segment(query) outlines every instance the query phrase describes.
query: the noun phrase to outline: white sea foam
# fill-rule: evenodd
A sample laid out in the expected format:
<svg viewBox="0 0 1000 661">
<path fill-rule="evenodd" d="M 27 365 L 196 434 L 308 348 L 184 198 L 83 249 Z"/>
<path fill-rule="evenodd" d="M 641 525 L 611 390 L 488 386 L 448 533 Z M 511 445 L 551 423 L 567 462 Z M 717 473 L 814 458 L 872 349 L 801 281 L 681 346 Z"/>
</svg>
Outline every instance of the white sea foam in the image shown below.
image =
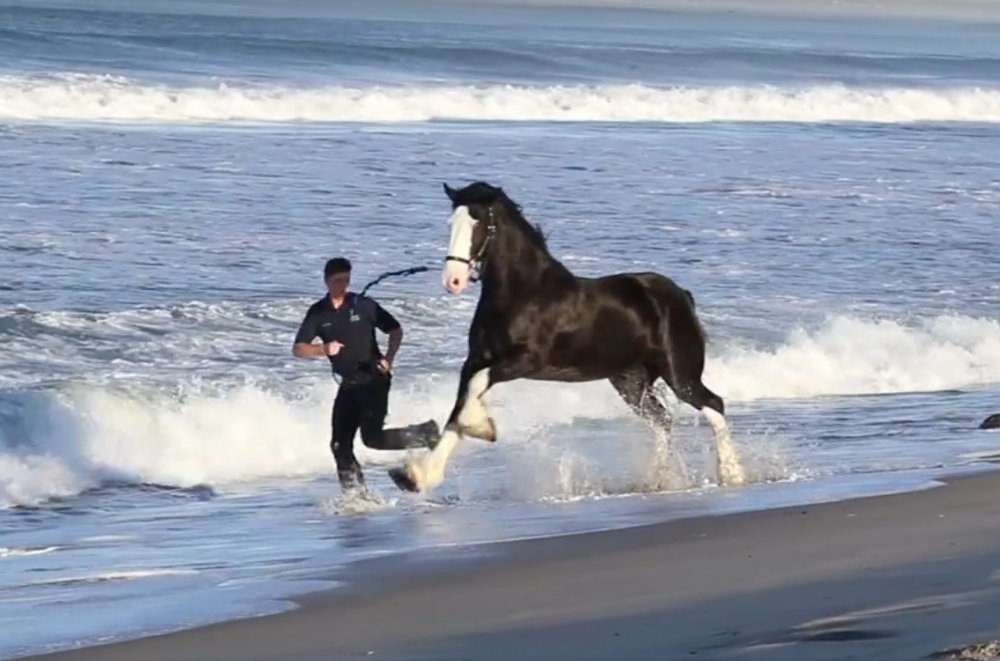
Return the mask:
<svg viewBox="0 0 1000 661">
<path fill-rule="evenodd" d="M 0 75 L 0 119 L 43 121 L 116 121 L 166 123 L 189 122 L 421 122 L 433 120 L 480 121 L 677 122 L 746 121 L 817 122 L 844 121 L 887 123 L 925 121 L 1000 122 L 1000 89 L 965 86 L 942 89 L 891 87 L 851 87 L 838 84 L 792 87 L 760 85 L 655 87 L 646 85 L 479 85 L 337 86 L 302 88 L 283 86 L 257 86 L 241 83 L 180 87 L 141 82 L 117 76 L 72 74 L 38 76 Z"/>
<path fill-rule="evenodd" d="M 143 578 L 174 576 L 189 576 L 198 574 L 197 570 L 191 569 L 143 569 L 139 570 L 127 570 L 103 572 L 87 575 L 80 575 L 50 578 L 34 581 L 30 585 L 53 585 L 66 586 L 84 583 L 95 583 L 109 581 L 133 580 Z"/>
<path fill-rule="evenodd" d="M 48 547 L 26 548 L 16 548 L 0 547 L 0 558 L 5 558 L 24 557 L 48 554 L 61 548 L 57 546 L 46 546 Z"/>
<path fill-rule="evenodd" d="M 8 401 L 0 419 L 0 506 L 36 503 L 55 496 L 72 495 L 107 480 L 179 486 L 223 485 L 270 477 L 330 475 L 333 464 L 327 445 L 331 386 L 323 379 L 293 396 L 250 385 L 217 389 L 201 386 L 181 396 L 112 390 L 102 386 L 88 386 L 58 393 L 23 393 Z M 713 347 L 706 370 L 706 382 L 731 402 L 776 398 L 807 398 L 826 395 L 932 391 L 1000 382 L 1000 321 L 954 316 L 930 318 L 915 324 L 836 317 L 818 329 L 793 331 L 781 345 L 769 349 L 734 345 Z M 595 486 L 585 477 L 588 456 L 567 454 L 573 445 L 538 443 L 540 430 L 585 420 L 606 420 L 632 416 L 611 387 L 603 382 L 568 385 L 524 381 L 499 386 L 487 396 L 503 434 L 504 447 L 532 444 L 528 463 L 551 465 L 573 484 L 562 490 L 575 493 Z M 452 405 L 457 375 L 426 375 L 398 383 L 391 395 L 389 425 L 434 418 L 441 423 Z M 363 464 L 398 464 L 403 453 L 376 453 L 357 443 L 357 453 Z M 490 444 L 471 443 L 472 451 L 486 451 Z"/>
<path fill-rule="evenodd" d="M 828 395 L 852 395 L 935 391 L 1000 382 L 1000 320 L 960 316 L 939 316 L 908 324 L 893 320 L 874 321 L 838 315 L 821 327 L 813 330 L 795 329 L 780 346 L 766 349 L 733 345 L 717 348 L 706 364 L 705 382 L 732 401 L 748 401 L 766 398 L 804 398 Z"/>
</svg>

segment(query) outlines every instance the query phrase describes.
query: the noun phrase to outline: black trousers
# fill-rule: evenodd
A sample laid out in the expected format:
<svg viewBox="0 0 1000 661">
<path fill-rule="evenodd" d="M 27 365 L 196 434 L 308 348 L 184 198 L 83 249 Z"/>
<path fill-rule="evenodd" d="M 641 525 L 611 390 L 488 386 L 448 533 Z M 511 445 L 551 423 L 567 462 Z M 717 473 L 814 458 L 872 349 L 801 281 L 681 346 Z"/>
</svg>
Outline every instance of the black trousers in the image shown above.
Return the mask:
<svg viewBox="0 0 1000 661">
<path fill-rule="evenodd" d="M 432 420 L 416 425 L 399 428 L 383 429 L 388 410 L 388 398 L 392 380 L 391 374 L 376 374 L 357 379 L 346 379 L 341 383 L 333 405 L 331 425 L 332 429 L 331 446 L 341 483 L 349 485 L 358 482 L 364 483 L 362 472 L 353 450 L 354 439 L 360 429 L 363 444 L 370 448 L 380 450 L 401 450 L 418 447 L 429 447 L 437 438 L 437 424 Z"/>
</svg>

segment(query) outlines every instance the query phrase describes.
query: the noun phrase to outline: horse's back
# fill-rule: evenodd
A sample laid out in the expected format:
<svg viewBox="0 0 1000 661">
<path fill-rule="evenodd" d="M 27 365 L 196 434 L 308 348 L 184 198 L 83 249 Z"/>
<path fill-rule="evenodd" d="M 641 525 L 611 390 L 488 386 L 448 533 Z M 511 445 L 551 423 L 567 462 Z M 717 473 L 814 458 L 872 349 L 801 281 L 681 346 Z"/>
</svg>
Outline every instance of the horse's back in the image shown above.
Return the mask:
<svg viewBox="0 0 1000 661">
<path fill-rule="evenodd" d="M 694 313 L 692 295 L 668 277 L 654 272 L 636 272 L 577 278 L 557 282 L 520 311 L 508 326 L 508 340 L 539 357 L 540 367 L 526 378 L 563 381 L 584 381 L 615 376 L 641 366 L 663 373 L 668 369 L 670 346 L 690 346 L 692 341 L 697 342 L 700 328 Z"/>
<path fill-rule="evenodd" d="M 695 300 L 692 293 L 678 284 L 672 279 L 660 273 L 651 271 L 625 272 L 591 278 L 582 278 L 585 287 L 591 287 L 597 290 L 603 289 L 608 290 L 618 288 L 625 283 L 637 283 L 650 295 L 661 304 L 673 307 L 678 306 L 684 308 L 689 307 L 693 311 L 695 307 Z"/>
<path fill-rule="evenodd" d="M 656 303 L 660 319 L 660 326 L 664 334 L 673 336 L 669 340 L 686 346 L 703 345 L 705 341 L 704 330 L 697 316 L 695 301 L 693 293 L 667 276 L 652 271 L 621 273 L 594 279 L 595 284 L 603 279 L 605 287 L 613 283 L 634 282 Z"/>
<path fill-rule="evenodd" d="M 514 343 L 530 347 L 532 352 L 544 357 L 542 366 L 530 378 L 570 381 L 583 381 L 613 376 L 644 362 L 651 353 L 661 351 L 662 308 L 645 283 L 634 277 L 618 275 L 588 278 L 582 277 L 559 281 L 535 298 L 533 304 L 527 305 L 510 326 Z"/>
<path fill-rule="evenodd" d="M 643 272 L 626 272 L 591 278 L 579 278 L 579 285 L 584 293 L 583 298 L 587 305 L 597 308 L 617 308 L 620 313 L 616 315 L 620 320 L 629 317 L 639 321 L 638 327 L 632 323 L 622 325 L 621 331 L 627 335 L 629 330 L 639 334 L 655 333 L 658 340 L 662 339 L 669 328 L 681 326 L 697 335 L 703 334 L 696 316 L 693 295 L 670 278 L 659 273 L 647 271 Z"/>
</svg>

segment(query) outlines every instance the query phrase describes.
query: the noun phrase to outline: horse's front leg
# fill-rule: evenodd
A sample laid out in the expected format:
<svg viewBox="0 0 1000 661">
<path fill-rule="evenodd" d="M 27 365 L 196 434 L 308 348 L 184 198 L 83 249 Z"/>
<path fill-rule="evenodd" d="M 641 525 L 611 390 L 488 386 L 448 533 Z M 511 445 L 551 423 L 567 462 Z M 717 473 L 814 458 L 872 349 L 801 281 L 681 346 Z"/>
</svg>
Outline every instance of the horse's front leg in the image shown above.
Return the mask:
<svg viewBox="0 0 1000 661">
<path fill-rule="evenodd" d="M 468 358 L 462 368 L 456 401 L 441 438 L 434 449 L 416 461 L 409 461 L 405 468 L 390 469 L 390 476 L 401 489 L 412 491 L 427 491 L 441 482 L 449 458 L 464 434 L 485 438 L 493 442 L 496 438 L 496 428 L 482 401 L 483 396 L 492 385 L 529 376 L 536 371 L 540 362 L 538 355 L 521 346 L 501 356 L 478 359 Z"/>
<path fill-rule="evenodd" d="M 537 369 L 540 362 L 537 355 L 523 347 L 506 350 L 500 356 L 494 355 L 490 361 L 482 360 L 474 367 L 468 359 L 462 369 L 462 381 L 464 388 L 460 385 L 459 396 L 446 426 L 456 428 L 459 434 L 483 439 L 492 442 L 496 441 L 497 435 L 495 422 L 489 415 L 482 398 L 491 387 L 497 384 L 528 376 Z"/>
<path fill-rule="evenodd" d="M 466 385 L 464 392 L 461 390 L 445 428 L 456 428 L 461 435 L 474 437 L 492 442 L 496 441 L 496 426 L 494 421 L 489 415 L 482 399 L 491 384 L 489 367 L 482 367 L 476 371 L 463 369 L 463 380 Z"/>
<path fill-rule="evenodd" d="M 487 413 L 481 398 L 490 385 L 489 370 L 482 362 L 473 362 L 471 358 L 465 361 L 461 370 L 456 400 L 445 426 L 442 436 L 433 449 L 415 461 L 408 461 L 405 468 L 393 468 L 388 473 L 399 488 L 410 491 L 424 491 L 432 488 L 442 481 L 449 457 L 464 434 L 495 441 L 495 425 Z"/>
</svg>

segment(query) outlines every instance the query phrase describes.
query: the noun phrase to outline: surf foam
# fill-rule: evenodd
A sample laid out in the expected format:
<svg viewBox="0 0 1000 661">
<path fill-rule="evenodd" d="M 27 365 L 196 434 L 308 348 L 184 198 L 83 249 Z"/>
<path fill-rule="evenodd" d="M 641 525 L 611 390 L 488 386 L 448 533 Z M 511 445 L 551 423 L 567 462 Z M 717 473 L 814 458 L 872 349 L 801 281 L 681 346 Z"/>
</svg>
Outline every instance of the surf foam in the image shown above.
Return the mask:
<svg viewBox="0 0 1000 661">
<path fill-rule="evenodd" d="M 328 447 L 330 403 L 335 390 L 326 377 L 286 387 L 290 394 L 250 383 L 236 385 L 188 384 L 161 391 L 144 387 L 128 391 L 97 383 L 58 391 L 26 391 L 0 394 L 0 507 L 41 502 L 53 497 L 70 496 L 107 481 L 180 487 L 219 486 L 270 478 L 331 476 L 333 466 Z M 737 344 L 710 348 L 705 381 L 730 402 L 953 389 L 1000 382 L 1000 321 L 960 316 L 943 316 L 909 322 L 837 316 L 815 329 L 797 329 L 773 349 Z M 525 493 L 561 496 L 606 491 L 607 456 L 626 467 L 625 481 L 638 481 L 656 490 L 667 471 L 643 477 L 637 471 L 652 461 L 653 440 L 607 383 L 557 384 L 522 381 L 497 387 L 486 398 L 501 430 L 502 443 L 495 445 L 470 441 L 459 447 L 455 461 L 465 462 L 471 454 L 491 453 L 484 466 L 492 466 L 501 451 L 513 472 L 529 472 L 518 479 Z M 388 425 L 434 418 L 441 424 L 453 404 L 457 373 L 426 373 L 398 381 L 393 390 Z M 682 425 L 674 427 L 683 439 L 685 459 L 710 464 L 711 437 L 705 425 L 693 432 Z M 405 454 L 370 451 L 358 441 L 355 453 L 367 467 L 396 465 Z M 756 461 L 765 480 L 780 477 L 780 447 Z M 690 408 L 674 405 L 679 419 L 699 417 Z M 760 446 L 763 439 L 748 440 L 736 433 L 743 452 L 747 445 Z M 530 485 L 544 471 L 545 490 Z M 585 431 L 589 419 L 600 426 L 593 434 Z M 480 478 L 469 478 L 476 491 L 485 487 Z M 579 436 L 588 433 L 595 440 L 581 446 Z M 629 419 L 631 427 L 622 427 L 617 419 Z M 551 475 L 560 475 L 553 493 Z"/>
<path fill-rule="evenodd" d="M 733 345 L 710 349 L 705 372 L 705 383 L 731 401 L 750 401 L 768 398 L 805 398 L 829 395 L 859 395 L 910 392 L 931 392 L 1000 382 L 1000 320 L 960 316 L 938 316 L 906 324 L 890 319 L 873 321 L 849 316 L 834 316 L 817 329 L 794 329 L 782 344 L 772 349 Z"/>
<path fill-rule="evenodd" d="M 966 86 L 943 89 L 892 87 L 850 87 L 839 84 L 793 87 L 763 85 L 706 87 L 627 85 L 562 85 L 550 86 L 488 85 L 338 86 L 299 88 L 284 86 L 254 86 L 242 83 L 178 87 L 141 82 L 118 76 L 69 74 L 0 76 L 0 119 L 47 121 L 113 121 L 162 123 L 277 122 L 424 122 L 434 120 L 473 121 L 678 122 L 738 121 L 821 122 L 844 121 L 884 123 L 929 121 L 1000 122 L 1000 89 Z"/>
<path fill-rule="evenodd" d="M 334 463 L 328 446 L 330 408 L 335 389 L 325 378 L 297 388 L 295 397 L 251 384 L 218 388 L 200 383 L 168 393 L 144 387 L 129 391 L 104 385 L 77 386 L 60 391 L 14 393 L 0 397 L 0 507 L 37 504 L 49 499 L 76 494 L 104 483 L 151 484 L 185 488 L 207 485 L 216 488 L 270 478 L 333 476 Z M 590 403 L 595 389 L 599 400 L 602 383 L 531 399 L 537 383 L 511 390 L 494 409 L 505 421 L 508 438 L 523 442 L 517 432 L 534 426 L 569 423 L 579 414 L 612 416 L 620 414 L 618 401 L 609 399 L 606 406 Z M 387 426 L 435 418 L 441 423 L 452 407 L 457 378 L 456 374 L 441 379 L 431 374 L 393 388 Z M 398 465 L 405 453 L 371 451 L 358 439 L 354 452 L 366 466 Z"/>
</svg>

